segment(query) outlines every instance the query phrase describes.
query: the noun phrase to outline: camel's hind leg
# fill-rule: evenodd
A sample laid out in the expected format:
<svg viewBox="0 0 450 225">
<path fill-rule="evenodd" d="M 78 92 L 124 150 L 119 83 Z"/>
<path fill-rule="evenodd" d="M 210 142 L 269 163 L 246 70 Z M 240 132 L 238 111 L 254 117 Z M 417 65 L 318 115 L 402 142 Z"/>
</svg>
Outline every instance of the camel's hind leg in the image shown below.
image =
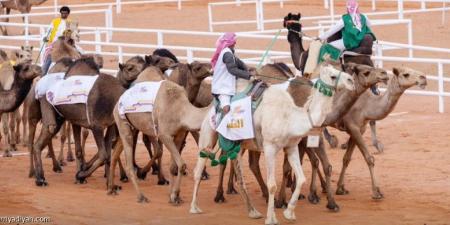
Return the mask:
<svg viewBox="0 0 450 225">
<path fill-rule="evenodd" d="M 22 126 L 23 130 L 22 134 L 23 136 L 21 144 L 26 145 L 28 144 L 28 136 L 29 128 L 28 130 L 29 124 L 28 125 L 29 117 L 29 103 L 26 101 L 24 101 L 23 107 L 23 111 L 21 119 L 22 121 Z"/>
<path fill-rule="evenodd" d="M 259 164 L 261 153 L 256 151 L 248 151 L 249 155 L 249 165 L 252 172 L 257 180 L 258 183 L 261 189 L 262 194 L 265 199 L 266 197 L 266 201 L 268 197 L 268 190 L 266 185 L 264 181 L 262 176 L 261 171 Z"/>
<path fill-rule="evenodd" d="M 8 120 L 9 118 L 8 113 L 3 113 L 1 116 L 1 120 L 3 127 L 3 131 L 5 143 L 7 146 L 7 147 L 4 151 L 3 157 L 12 157 L 11 148 L 10 150 L 9 145 L 10 141 L 8 125 Z"/>
<path fill-rule="evenodd" d="M 349 193 L 348 190 L 345 189 L 344 184 L 344 179 L 346 170 L 350 162 L 355 146 L 355 141 L 350 137 L 347 143 L 347 149 L 345 154 L 343 158 L 343 165 L 340 174 L 337 186 L 336 194 L 339 195 L 345 195 Z"/>
<path fill-rule="evenodd" d="M 224 165 L 220 164 L 219 169 L 220 169 L 219 176 L 219 181 L 216 192 L 216 196 L 215 196 L 214 200 L 216 203 L 225 202 L 223 184 L 224 176 L 227 164 L 226 162 Z M 221 153 L 221 157 L 224 153 L 224 152 L 223 150 Z"/>
<path fill-rule="evenodd" d="M 287 206 L 286 195 L 286 187 L 289 180 L 290 182 L 291 178 L 291 172 L 292 170 L 288 162 L 287 156 L 286 155 L 282 158 L 284 158 L 283 163 L 283 173 L 282 180 L 281 184 L 280 189 L 276 194 L 277 198 L 274 200 L 274 204 L 276 208 L 282 208 L 286 206 Z"/>
<path fill-rule="evenodd" d="M 13 111 L 15 122 L 15 127 L 14 132 L 16 144 L 17 144 L 21 143 L 20 132 L 20 128 L 21 120 L 22 116 L 19 109 L 17 109 L 14 113 Z"/>
<path fill-rule="evenodd" d="M 283 212 L 284 216 L 287 220 L 293 221 L 296 220 L 295 213 L 295 209 L 298 198 L 299 197 L 302 184 L 306 181 L 301 165 L 300 160 L 298 148 L 297 144 L 285 150 L 287 155 L 288 155 L 288 160 L 294 172 L 296 179 L 296 185 L 295 190 L 288 204 L 287 209 Z"/>
<path fill-rule="evenodd" d="M 267 217 L 265 221 L 265 225 L 273 225 L 278 224 L 278 220 L 277 220 L 274 208 L 274 203 L 275 193 L 277 192 L 277 188 L 275 174 L 275 166 L 276 154 L 277 150 L 276 147 L 268 143 L 264 143 L 264 152 L 266 164 L 267 176 L 267 183 L 269 194 L 268 204 L 267 209 Z"/>
</svg>

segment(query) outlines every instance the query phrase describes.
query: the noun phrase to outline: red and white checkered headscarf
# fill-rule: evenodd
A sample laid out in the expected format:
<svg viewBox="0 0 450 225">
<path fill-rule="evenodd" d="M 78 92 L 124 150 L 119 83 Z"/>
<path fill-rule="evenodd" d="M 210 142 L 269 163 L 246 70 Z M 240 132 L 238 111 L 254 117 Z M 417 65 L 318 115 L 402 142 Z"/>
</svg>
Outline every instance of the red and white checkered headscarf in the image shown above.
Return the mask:
<svg viewBox="0 0 450 225">
<path fill-rule="evenodd" d="M 359 6 L 356 0 L 347 0 L 346 6 L 347 8 L 347 12 L 351 17 L 354 24 L 360 31 L 362 27 L 361 20 L 361 16 L 359 10 Z"/>
<path fill-rule="evenodd" d="M 221 37 L 220 36 L 216 42 L 216 50 L 211 60 L 212 69 L 213 68 L 214 68 L 216 64 L 220 54 L 222 50 L 235 44 L 236 44 L 236 34 L 231 32 L 226 32 L 228 33 L 224 33 Z"/>
</svg>

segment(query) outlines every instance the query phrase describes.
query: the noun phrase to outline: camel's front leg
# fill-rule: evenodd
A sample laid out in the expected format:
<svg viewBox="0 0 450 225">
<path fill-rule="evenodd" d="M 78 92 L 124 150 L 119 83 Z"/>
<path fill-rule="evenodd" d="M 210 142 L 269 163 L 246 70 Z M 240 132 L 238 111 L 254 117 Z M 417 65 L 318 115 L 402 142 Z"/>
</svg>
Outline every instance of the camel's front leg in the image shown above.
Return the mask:
<svg viewBox="0 0 450 225">
<path fill-rule="evenodd" d="M 260 155 L 261 157 L 261 152 L 255 151 L 249 151 L 249 165 L 252 172 L 257 180 L 258 183 L 261 189 L 262 194 L 265 199 L 267 200 L 268 196 L 268 192 L 267 187 L 265 183 L 261 174 L 261 170 L 259 165 Z"/>
<path fill-rule="evenodd" d="M 264 152 L 266 164 L 267 176 L 267 185 L 269 193 L 268 203 L 267 210 L 267 217 L 265 221 L 265 225 L 273 225 L 278 224 L 278 220 L 277 220 L 274 208 L 274 202 L 275 194 L 277 190 L 277 188 L 275 176 L 275 171 L 276 151 L 277 151 L 276 147 L 270 144 L 266 143 L 265 145 L 264 143 Z"/>
<path fill-rule="evenodd" d="M 285 218 L 292 221 L 296 220 L 295 213 L 295 209 L 298 198 L 299 197 L 302 184 L 306 181 L 301 165 L 300 160 L 298 148 L 297 144 L 285 150 L 287 155 L 288 155 L 288 160 L 294 172 L 296 179 L 296 185 L 295 190 L 288 204 L 287 208 L 283 213 Z"/>
<path fill-rule="evenodd" d="M 238 154 L 237 158 L 234 160 L 232 160 L 232 163 L 235 169 L 234 170 L 238 185 L 240 193 L 244 200 L 247 206 L 248 214 L 250 218 L 257 219 L 262 217 L 261 213 L 258 212 L 253 205 L 249 197 L 243 177 L 242 164 L 242 158 L 241 154 Z"/>
<path fill-rule="evenodd" d="M 378 153 L 382 153 L 384 149 L 384 145 L 378 140 L 376 130 L 376 121 L 371 121 L 369 122 L 371 130 L 371 135 L 372 143 L 378 151 Z"/>
<path fill-rule="evenodd" d="M 193 193 L 190 210 L 190 213 L 194 214 L 198 214 L 204 212 L 198 207 L 197 198 L 199 189 L 199 185 L 200 185 L 203 168 L 205 167 L 207 158 L 203 158 L 198 156 L 197 162 L 196 166 L 194 170 L 194 188 Z"/>
</svg>

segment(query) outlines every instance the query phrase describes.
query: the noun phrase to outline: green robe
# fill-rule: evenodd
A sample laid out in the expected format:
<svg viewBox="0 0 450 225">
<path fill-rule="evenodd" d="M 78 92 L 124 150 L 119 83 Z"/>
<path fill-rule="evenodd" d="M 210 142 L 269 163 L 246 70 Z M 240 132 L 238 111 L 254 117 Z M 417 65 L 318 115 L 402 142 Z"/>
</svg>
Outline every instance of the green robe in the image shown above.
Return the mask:
<svg viewBox="0 0 450 225">
<path fill-rule="evenodd" d="M 369 34 L 373 36 L 374 40 L 376 40 L 376 38 L 369 27 L 367 26 L 366 22 L 366 18 L 365 16 L 361 14 L 361 25 L 362 23 L 361 31 L 357 29 L 355 25 L 354 26 L 351 16 L 348 14 L 344 14 L 342 18 L 344 22 L 344 28 L 342 31 L 342 36 L 346 49 L 349 50 L 359 47 L 361 42 L 366 34 Z"/>
</svg>

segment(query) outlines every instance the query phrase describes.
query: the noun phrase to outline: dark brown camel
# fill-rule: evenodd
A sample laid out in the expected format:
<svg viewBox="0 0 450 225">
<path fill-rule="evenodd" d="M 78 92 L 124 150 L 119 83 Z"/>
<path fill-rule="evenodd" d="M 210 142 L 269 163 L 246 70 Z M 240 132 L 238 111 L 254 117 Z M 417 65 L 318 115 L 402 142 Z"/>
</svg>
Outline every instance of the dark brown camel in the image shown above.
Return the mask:
<svg viewBox="0 0 450 225">
<path fill-rule="evenodd" d="M 41 150 L 61 126 L 64 120 L 71 121 L 73 129 L 77 162 L 77 171 L 76 178 L 77 182 L 84 183 L 86 178 L 92 174 L 97 168 L 104 164 L 109 168 L 111 146 L 115 131 L 114 122 L 112 111 L 114 106 L 121 94 L 125 91 L 125 87 L 121 81 L 126 81 L 127 87 L 135 78 L 116 78 L 109 75 L 100 73 L 97 65 L 92 58 L 81 58 L 74 63 L 69 69 L 65 77 L 82 74 L 88 76 L 99 75 L 89 94 L 87 106 L 92 106 L 87 108 L 85 104 L 62 105 L 56 106 L 56 110 L 60 113 L 56 113 L 53 107 L 47 102 L 46 98 L 39 99 L 43 116 L 42 120 L 44 125 L 38 140 L 33 146 L 33 150 L 35 157 L 36 184 L 39 186 L 47 184 L 44 177 L 41 159 Z M 83 151 L 81 147 L 81 127 L 89 129 L 93 132 L 96 143 L 98 147 L 98 155 L 89 163 L 85 163 Z M 169 59 L 165 59 L 154 57 L 145 57 L 159 65 L 165 64 L 166 69 L 174 62 Z M 108 176 L 109 169 L 106 169 L 106 176 Z M 107 130 L 104 136 L 105 129 Z"/>
</svg>

